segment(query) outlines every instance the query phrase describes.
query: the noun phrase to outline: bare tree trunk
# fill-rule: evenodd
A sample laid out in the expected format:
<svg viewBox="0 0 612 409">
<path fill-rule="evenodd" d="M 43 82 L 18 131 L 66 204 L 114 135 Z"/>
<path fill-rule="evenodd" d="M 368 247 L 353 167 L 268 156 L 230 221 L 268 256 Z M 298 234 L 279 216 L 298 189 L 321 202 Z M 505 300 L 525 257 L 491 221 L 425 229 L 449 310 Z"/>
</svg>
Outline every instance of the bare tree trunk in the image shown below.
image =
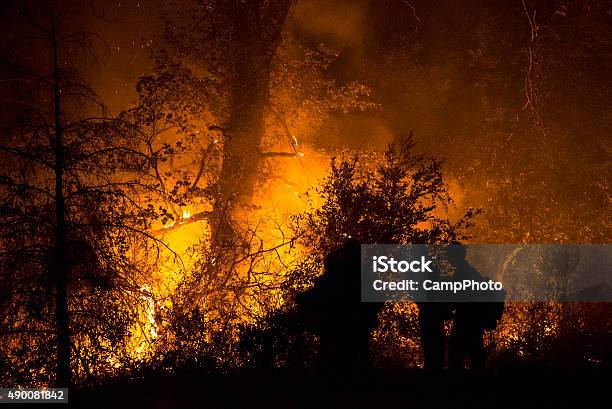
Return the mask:
<svg viewBox="0 0 612 409">
<path fill-rule="evenodd" d="M 264 132 L 264 111 L 269 99 L 269 88 L 271 64 L 277 47 L 280 43 L 282 31 L 292 0 L 275 0 L 270 2 L 250 1 L 237 5 L 234 26 L 236 27 L 235 38 L 231 48 L 235 54 L 232 60 L 237 64 L 233 69 L 233 86 L 230 97 L 230 113 L 226 131 L 222 168 L 218 186 L 220 193 L 213 212 L 213 238 L 216 243 L 234 239 L 230 223 L 238 210 L 250 207 L 259 172 L 259 168 L 262 158 L 260 146 Z M 261 4 L 268 4 L 265 8 Z"/>
<path fill-rule="evenodd" d="M 55 313 L 57 337 L 57 351 L 56 386 L 61 387 L 68 387 L 71 382 L 69 318 L 67 295 L 68 268 L 66 257 L 66 232 L 65 207 L 63 187 L 63 175 L 65 163 L 62 135 L 60 96 L 61 89 L 59 67 L 59 61 L 55 21 L 52 21 L 52 30 L 51 34 L 53 66 L 54 129 L 55 135 L 53 150 L 55 158 L 55 213 L 56 217 L 55 236 L 55 255 L 52 271 L 55 287 Z"/>
</svg>

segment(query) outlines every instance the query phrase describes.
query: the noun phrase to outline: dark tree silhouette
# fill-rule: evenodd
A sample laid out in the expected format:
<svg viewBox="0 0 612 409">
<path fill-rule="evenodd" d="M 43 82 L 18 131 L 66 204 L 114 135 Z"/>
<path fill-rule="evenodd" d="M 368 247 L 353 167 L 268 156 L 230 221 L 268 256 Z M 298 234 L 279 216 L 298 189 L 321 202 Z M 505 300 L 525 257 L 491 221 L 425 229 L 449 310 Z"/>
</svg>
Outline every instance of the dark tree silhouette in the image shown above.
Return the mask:
<svg viewBox="0 0 612 409">
<path fill-rule="evenodd" d="M 231 214 L 235 205 L 249 205 L 257 179 L 261 156 L 258 148 L 261 144 L 264 130 L 264 109 L 268 103 L 271 67 L 292 0 L 256 1 L 243 2 L 237 1 L 224 2 L 214 1 L 195 2 L 189 13 L 174 21 L 168 16 L 165 38 L 179 58 L 165 50 L 156 55 L 157 75 L 148 79 L 156 83 L 157 90 L 163 89 L 164 84 L 175 87 L 174 97 L 185 105 L 206 105 L 213 112 L 227 111 L 224 122 L 211 127 L 224 142 L 219 180 L 214 193 L 213 230 L 217 232 L 219 239 L 231 232 L 225 215 Z M 192 60 L 193 66 L 184 68 L 186 60 Z M 177 78 L 179 72 L 186 74 Z M 179 94 L 189 89 L 187 94 Z"/>
<path fill-rule="evenodd" d="M 316 191 L 322 200 L 322 205 L 298 217 L 297 221 L 306 228 L 305 237 L 306 243 L 323 255 L 336 248 L 349 237 L 353 237 L 364 243 L 395 243 L 399 244 L 418 243 L 444 243 L 462 239 L 478 210 L 470 209 L 464 215 L 453 222 L 447 217 L 446 212 L 453 202 L 442 174 L 442 161 L 414 152 L 415 143 L 411 132 L 407 137 L 401 138 L 382 154 L 364 153 L 351 159 L 332 159 L 330 174 Z"/>
<path fill-rule="evenodd" d="M 161 46 L 153 52 L 154 72 L 140 79 L 138 86 L 142 113 L 154 107 L 155 115 L 149 115 L 157 129 L 181 133 L 196 152 L 196 166 L 187 172 L 191 184 L 185 186 L 186 197 L 191 200 L 203 199 L 212 204 L 212 211 L 201 212 L 187 222 L 208 219 L 211 223 L 211 235 L 215 243 L 232 242 L 244 235 L 238 227 L 243 215 L 258 206 L 252 202 L 257 183 L 265 179 L 266 170 L 276 176 L 270 169 L 276 160 L 298 160 L 302 156 L 293 132 L 296 125 L 303 129 L 308 125 L 318 124 L 333 112 L 368 109 L 376 106 L 369 101 L 369 89 L 356 81 L 340 85 L 322 75 L 338 54 L 323 46 L 315 50 L 309 49 L 283 30 L 294 1 L 285 0 L 239 2 L 241 1 L 212 1 L 195 2 L 182 11 L 170 10 L 165 16 L 165 29 Z M 286 151 L 278 151 L 279 140 L 291 147 Z M 289 53 L 286 48 L 298 50 Z"/>
<path fill-rule="evenodd" d="M 0 146 L 0 194 L 2 198 L 0 217 L 0 281 L 3 285 L 1 342 L 4 357 L 15 370 L 5 372 L 11 384 L 38 383 L 65 386 L 85 377 L 104 374 L 113 361 L 120 366 L 131 326 L 136 324 L 141 309 L 146 269 L 155 263 L 155 248 L 161 243 L 147 232 L 152 221 L 164 216 L 164 212 L 157 212 L 139 197 L 134 188 L 140 184 L 133 176 L 142 166 L 141 158 L 135 152 L 132 127 L 108 115 L 103 103 L 80 74 L 78 67 L 83 58 L 94 58 L 99 37 L 75 26 L 75 14 L 87 11 L 70 2 L 21 4 L 11 9 L 22 34 L 13 38 L 2 53 L 2 104 L 9 109 L 3 116 Z M 154 251 L 146 266 L 143 261 L 150 251 Z M 55 354 L 55 364 L 48 361 Z"/>
</svg>

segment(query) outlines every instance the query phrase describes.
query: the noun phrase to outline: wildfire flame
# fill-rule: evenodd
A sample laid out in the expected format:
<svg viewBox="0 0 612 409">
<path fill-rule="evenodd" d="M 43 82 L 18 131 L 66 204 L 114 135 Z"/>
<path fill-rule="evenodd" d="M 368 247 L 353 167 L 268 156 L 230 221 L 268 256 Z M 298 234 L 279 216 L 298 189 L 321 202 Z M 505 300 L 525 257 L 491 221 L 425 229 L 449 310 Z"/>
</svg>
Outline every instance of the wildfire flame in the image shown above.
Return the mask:
<svg viewBox="0 0 612 409">
<path fill-rule="evenodd" d="M 141 287 L 142 294 L 142 298 L 146 303 L 145 313 L 148 324 L 150 334 L 152 339 L 156 338 L 158 334 L 158 330 L 157 323 L 155 319 L 155 302 L 151 294 L 151 289 L 147 286 Z"/>
</svg>

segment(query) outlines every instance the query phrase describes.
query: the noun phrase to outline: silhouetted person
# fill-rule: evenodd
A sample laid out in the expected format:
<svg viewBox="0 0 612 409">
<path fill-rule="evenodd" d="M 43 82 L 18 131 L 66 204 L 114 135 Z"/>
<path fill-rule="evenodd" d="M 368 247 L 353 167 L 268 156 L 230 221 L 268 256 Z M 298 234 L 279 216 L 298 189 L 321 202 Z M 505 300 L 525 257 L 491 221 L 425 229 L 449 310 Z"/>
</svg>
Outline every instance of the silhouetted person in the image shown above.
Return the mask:
<svg viewBox="0 0 612 409">
<path fill-rule="evenodd" d="M 453 330 L 449 342 L 449 367 L 450 371 L 462 372 L 465 368 L 465 358 L 469 358 L 471 371 L 476 372 L 484 370 L 485 360 L 485 351 L 483 341 L 483 334 L 485 326 L 485 315 L 489 306 L 487 302 L 477 302 L 464 300 L 455 303 L 455 314 Z M 466 259 L 466 248 L 460 244 L 451 244 L 446 250 L 447 259 L 454 269 L 453 281 L 469 280 L 484 281 L 485 279 Z"/>
<path fill-rule="evenodd" d="M 424 368 L 427 372 L 434 373 L 442 372 L 444 368 L 445 352 L 445 320 L 452 319 L 452 314 L 451 305 L 447 302 L 438 301 L 431 297 L 425 302 L 418 302 L 420 327 L 421 335 L 421 343 L 424 360 Z M 441 274 L 439 268 L 434 268 L 433 272 L 427 273 L 425 279 L 429 279 L 433 281 L 440 281 L 444 279 Z"/>
<path fill-rule="evenodd" d="M 360 244 L 356 239 L 348 239 L 342 247 L 331 252 L 325 259 L 325 271 L 313 288 L 297 297 L 297 302 L 307 326 L 311 327 L 320 336 L 320 356 L 322 365 L 327 369 L 347 371 L 354 369 L 366 369 L 370 367 L 369 339 L 370 331 L 377 326 L 377 314 L 381 306 L 380 303 L 361 303 Z"/>
<path fill-rule="evenodd" d="M 421 342 L 424 359 L 424 369 L 429 372 L 441 372 L 444 368 L 445 346 L 445 338 L 444 321 L 449 318 L 448 307 L 441 303 L 430 302 L 426 303 L 419 303 L 419 319 L 421 328 Z"/>
</svg>

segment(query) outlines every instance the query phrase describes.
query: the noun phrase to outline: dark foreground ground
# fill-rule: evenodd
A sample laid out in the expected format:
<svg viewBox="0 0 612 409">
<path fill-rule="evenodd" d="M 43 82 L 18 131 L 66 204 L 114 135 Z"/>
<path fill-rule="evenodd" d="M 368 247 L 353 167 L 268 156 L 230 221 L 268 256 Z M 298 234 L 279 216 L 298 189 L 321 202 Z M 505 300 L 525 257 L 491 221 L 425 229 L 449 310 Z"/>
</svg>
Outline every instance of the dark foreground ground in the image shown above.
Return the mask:
<svg viewBox="0 0 612 409">
<path fill-rule="evenodd" d="M 250 372 L 221 376 L 199 375 L 195 372 L 169 377 L 149 377 L 146 381 L 111 384 L 93 389 L 71 391 L 69 408 L 155 408 L 320 408 L 324 407 L 375 408 L 560 408 L 612 408 L 612 372 L 605 371 L 521 369 L 487 373 L 477 376 L 428 375 L 421 372 L 378 372 L 365 375 L 345 374 L 332 376 L 278 371 L 271 373 Z"/>
</svg>

